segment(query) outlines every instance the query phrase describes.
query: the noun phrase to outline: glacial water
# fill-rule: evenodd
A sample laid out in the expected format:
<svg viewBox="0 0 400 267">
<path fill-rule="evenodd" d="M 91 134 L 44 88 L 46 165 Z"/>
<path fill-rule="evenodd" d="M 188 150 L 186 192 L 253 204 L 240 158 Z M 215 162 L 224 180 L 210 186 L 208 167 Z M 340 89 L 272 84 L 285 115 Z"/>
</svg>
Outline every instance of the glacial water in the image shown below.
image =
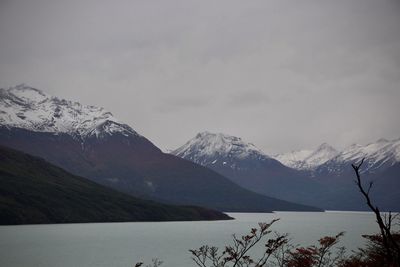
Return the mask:
<svg viewBox="0 0 400 267">
<path fill-rule="evenodd" d="M 321 237 L 325 235 L 334 235 L 342 231 L 346 232 L 341 244 L 351 250 L 363 245 L 364 240 L 360 235 L 374 233 L 378 231 L 373 214 L 366 212 L 278 212 L 273 214 L 261 213 L 229 213 L 236 220 L 226 221 L 192 222 L 119 223 L 74 224 L 7 226 L 0 226 L 0 266 L 9 267 L 129 267 L 138 261 L 150 262 L 152 258 L 158 258 L 164 262 L 163 267 L 188 267 L 195 266 L 191 260 L 188 249 L 197 248 L 204 244 L 219 246 L 229 243 L 233 233 L 242 234 L 246 233 L 259 222 L 268 222 L 275 218 L 281 218 L 271 229 L 283 233 L 290 233 L 294 243 L 305 245 L 312 245 Z"/>
</svg>

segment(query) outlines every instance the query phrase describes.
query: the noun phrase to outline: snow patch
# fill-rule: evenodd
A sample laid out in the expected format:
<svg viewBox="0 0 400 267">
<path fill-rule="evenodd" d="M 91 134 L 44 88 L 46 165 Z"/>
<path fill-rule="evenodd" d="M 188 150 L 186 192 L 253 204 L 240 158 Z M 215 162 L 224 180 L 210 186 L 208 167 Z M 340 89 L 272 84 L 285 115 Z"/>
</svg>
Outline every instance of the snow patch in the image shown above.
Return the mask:
<svg viewBox="0 0 400 267">
<path fill-rule="evenodd" d="M 280 154 L 275 155 L 274 158 L 281 162 L 283 164 L 289 167 L 300 170 L 312 170 L 328 161 L 338 155 L 338 151 L 327 143 L 322 143 L 317 149 L 313 150 L 305 150 L 293 151 L 288 153 Z"/>
</svg>

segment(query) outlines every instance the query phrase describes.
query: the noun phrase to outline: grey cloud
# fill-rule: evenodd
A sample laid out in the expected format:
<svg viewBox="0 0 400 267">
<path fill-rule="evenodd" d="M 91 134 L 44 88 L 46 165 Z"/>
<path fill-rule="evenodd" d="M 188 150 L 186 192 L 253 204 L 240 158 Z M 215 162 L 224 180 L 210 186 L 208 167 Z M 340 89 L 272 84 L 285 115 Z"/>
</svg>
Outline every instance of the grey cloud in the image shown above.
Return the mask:
<svg viewBox="0 0 400 267">
<path fill-rule="evenodd" d="M 400 93 L 400 2 L 396 0 L 308 0 L 304 1 L 284 0 L 260 0 L 244 2 L 239 0 L 205 1 L 109 1 L 87 0 L 56 1 L 44 0 L 0 1 L 0 87 L 7 87 L 24 82 L 58 96 L 105 107 L 163 148 L 176 148 L 199 131 L 207 130 L 238 135 L 271 153 L 306 147 L 314 147 L 325 141 L 337 146 L 369 141 L 384 137 L 391 139 L 400 137 L 400 126 L 398 121 Z"/>
<path fill-rule="evenodd" d="M 268 95 L 263 92 L 257 91 L 247 91 L 244 88 L 244 92 L 241 92 L 234 94 L 231 95 L 229 100 L 227 103 L 228 106 L 241 107 L 256 107 L 260 105 L 264 105 L 269 103 L 271 100 L 268 96 Z"/>
<path fill-rule="evenodd" d="M 206 108 L 210 106 L 212 103 L 212 99 L 204 97 L 190 97 L 182 98 L 178 96 L 178 97 L 167 99 L 161 102 L 161 104 L 157 107 L 156 108 L 157 111 L 161 113 L 168 112 L 182 112 L 180 111 L 186 112 L 187 110 L 204 107 Z"/>
</svg>

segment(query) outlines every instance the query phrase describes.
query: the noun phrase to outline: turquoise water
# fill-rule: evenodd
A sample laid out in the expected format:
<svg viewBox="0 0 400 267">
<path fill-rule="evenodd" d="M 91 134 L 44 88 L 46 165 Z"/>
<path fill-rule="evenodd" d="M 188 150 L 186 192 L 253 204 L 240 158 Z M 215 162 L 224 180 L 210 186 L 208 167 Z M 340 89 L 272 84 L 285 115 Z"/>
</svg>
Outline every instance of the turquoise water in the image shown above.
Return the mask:
<svg viewBox="0 0 400 267">
<path fill-rule="evenodd" d="M 219 246 L 229 243 L 232 233 L 242 234 L 246 233 L 259 222 L 268 222 L 276 217 L 281 219 L 271 228 L 281 233 L 290 233 L 294 243 L 305 245 L 311 245 L 321 237 L 325 235 L 334 235 L 342 231 L 347 232 L 340 243 L 350 249 L 354 249 L 364 244 L 361 234 L 370 234 L 378 231 L 373 214 L 366 212 L 326 212 L 322 213 L 294 212 L 278 212 L 273 214 L 259 213 L 229 213 L 236 220 L 228 221 L 204 222 L 165 222 L 143 223 L 110 223 L 8 226 L 0 226 L 0 266 L 9 267 L 76 267 L 83 266 L 87 267 L 102 266 L 128 267 L 140 260 L 148 262 L 156 257 L 164 261 L 163 267 L 188 267 L 195 266 L 190 259 L 189 249 L 197 248 L 204 244 Z"/>
</svg>

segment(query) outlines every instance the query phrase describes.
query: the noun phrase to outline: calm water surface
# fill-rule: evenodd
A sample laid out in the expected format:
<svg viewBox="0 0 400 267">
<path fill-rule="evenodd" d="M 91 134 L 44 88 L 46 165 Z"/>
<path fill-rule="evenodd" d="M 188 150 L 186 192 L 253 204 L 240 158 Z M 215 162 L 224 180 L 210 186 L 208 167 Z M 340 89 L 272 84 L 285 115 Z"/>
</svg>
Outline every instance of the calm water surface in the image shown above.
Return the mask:
<svg viewBox="0 0 400 267">
<path fill-rule="evenodd" d="M 156 257 L 164 261 L 163 267 L 193 267 L 188 249 L 197 248 L 204 244 L 222 246 L 230 241 L 233 233 L 242 234 L 247 233 L 250 228 L 257 226 L 257 222 L 268 222 L 275 218 L 281 218 L 279 222 L 275 223 L 272 229 L 282 233 L 290 233 L 295 243 L 306 245 L 314 244 L 322 235 L 334 235 L 341 231 L 347 232 L 340 243 L 350 249 L 355 249 L 363 244 L 362 234 L 370 234 L 378 231 L 373 214 L 366 212 L 327 212 L 323 213 L 293 212 L 277 212 L 272 214 L 260 213 L 229 213 L 236 219 L 231 221 L 203 222 L 166 222 L 144 223 L 109 223 L 87 224 L 34 225 L 18 226 L 0 226 L 0 267 L 72 267 L 89 266 L 125 267 L 132 266 L 139 260 L 149 262 L 152 258 Z"/>
</svg>

